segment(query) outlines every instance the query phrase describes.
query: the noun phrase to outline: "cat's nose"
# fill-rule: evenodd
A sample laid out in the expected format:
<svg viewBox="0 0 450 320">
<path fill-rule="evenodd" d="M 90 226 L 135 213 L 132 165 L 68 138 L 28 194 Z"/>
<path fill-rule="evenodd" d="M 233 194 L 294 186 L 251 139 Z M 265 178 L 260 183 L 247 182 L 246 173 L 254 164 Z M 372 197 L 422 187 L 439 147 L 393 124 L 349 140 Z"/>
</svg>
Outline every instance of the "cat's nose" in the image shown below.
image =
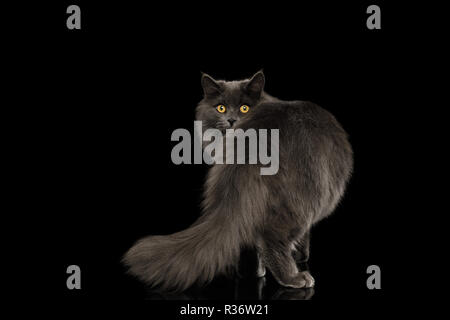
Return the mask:
<svg viewBox="0 0 450 320">
<path fill-rule="evenodd" d="M 229 121 L 231 128 L 233 125 L 236 121 L 235 119 L 228 119 L 228 123 Z"/>
</svg>

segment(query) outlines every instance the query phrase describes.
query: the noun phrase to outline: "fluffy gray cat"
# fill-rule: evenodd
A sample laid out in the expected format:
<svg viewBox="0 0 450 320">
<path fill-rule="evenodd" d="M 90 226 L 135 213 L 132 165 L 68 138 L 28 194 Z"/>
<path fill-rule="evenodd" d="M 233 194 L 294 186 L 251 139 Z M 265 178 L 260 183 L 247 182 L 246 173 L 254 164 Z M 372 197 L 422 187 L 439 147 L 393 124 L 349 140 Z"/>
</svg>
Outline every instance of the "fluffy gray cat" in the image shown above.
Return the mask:
<svg viewBox="0 0 450 320">
<path fill-rule="evenodd" d="M 225 273 L 237 266 L 241 249 L 245 247 L 252 247 L 256 249 L 258 260 L 257 276 L 265 276 L 266 266 L 280 285 L 296 288 L 313 287 L 314 279 L 306 268 L 309 255 L 309 239 L 311 226 L 332 213 L 343 194 L 353 166 L 352 149 L 345 132 L 334 116 L 314 103 L 299 101 L 281 101 L 264 92 L 265 75 L 260 71 L 250 79 L 235 81 L 215 80 L 204 73 L 201 78 L 205 98 L 197 105 L 197 120 L 202 120 L 204 128 L 216 128 L 223 131 L 228 128 L 257 129 L 279 129 L 279 171 L 274 175 L 260 175 L 260 164 L 215 164 L 210 168 L 204 188 L 203 214 L 190 228 L 167 236 L 149 236 L 138 241 L 125 255 L 123 261 L 129 268 L 129 272 L 148 284 L 164 290 L 183 290 L 195 283 L 206 283 L 219 273 Z"/>
</svg>

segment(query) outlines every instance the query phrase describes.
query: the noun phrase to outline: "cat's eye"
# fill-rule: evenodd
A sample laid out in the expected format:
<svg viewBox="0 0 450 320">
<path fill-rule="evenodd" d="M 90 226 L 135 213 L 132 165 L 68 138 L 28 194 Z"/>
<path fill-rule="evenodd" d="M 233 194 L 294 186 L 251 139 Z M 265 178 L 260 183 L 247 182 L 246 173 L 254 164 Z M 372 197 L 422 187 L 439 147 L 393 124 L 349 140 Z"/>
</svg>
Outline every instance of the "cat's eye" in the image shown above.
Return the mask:
<svg viewBox="0 0 450 320">
<path fill-rule="evenodd" d="M 216 108 L 218 112 L 223 113 L 226 111 L 226 107 L 223 105 L 218 105 Z"/>
<path fill-rule="evenodd" d="M 249 110 L 249 106 L 247 105 L 243 105 L 240 107 L 240 111 L 243 113 L 247 113 Z"/>
</svg>

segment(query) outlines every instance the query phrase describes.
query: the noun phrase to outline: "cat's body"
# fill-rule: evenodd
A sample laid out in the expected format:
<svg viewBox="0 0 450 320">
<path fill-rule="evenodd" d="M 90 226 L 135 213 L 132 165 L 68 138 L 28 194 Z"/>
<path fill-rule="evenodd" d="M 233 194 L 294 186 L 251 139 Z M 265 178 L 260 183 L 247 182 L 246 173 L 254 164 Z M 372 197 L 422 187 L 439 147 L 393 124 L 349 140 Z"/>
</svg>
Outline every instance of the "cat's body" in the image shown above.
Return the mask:
<svg viewBox="0 0 450 320">
<path fill-rule="evenodd" d="M 268 95 L 263 91 L 264 77 L 260 71 L 252 79 L 232 82 L 216 81 L 204 74 L 202 80 L 205 96 L 197 108 L 197 120 L 202 120 L 205 128 L 232 129 L 279 129 L 279 169 L 276 175 L 260 175 L 260 165 L 216 164 L 209 169 L 204 191 L 203 214 L 189 229 L 167 236 L 151 236 L 141 240 L 126 253 L 124 261 L 130 268 L 130 272 L 149 284 L 165 289 L 185 289 L 196 282 L 207 282 L 217 274 L 237 265 L 240 251 L 245 246 L 256 248 L 259 259 L 257 274 L 263 277 L 266 266 L 281 285 L 298 288 L 314 286 L 314 280 L 305 268 L 309 253 L 309 231 L 311 226 L 332 212 L 343 194 L 353 166 L 352 151 L 345 132 L 333 116 L 322 108 L 310 102 L 294 101 L 288 102 L 279 100 Z M 242 106 L 247 106 L 248 110 L 244 114 Z M 223 113 L 219 106 L 227 106 Z"/>
</svg>

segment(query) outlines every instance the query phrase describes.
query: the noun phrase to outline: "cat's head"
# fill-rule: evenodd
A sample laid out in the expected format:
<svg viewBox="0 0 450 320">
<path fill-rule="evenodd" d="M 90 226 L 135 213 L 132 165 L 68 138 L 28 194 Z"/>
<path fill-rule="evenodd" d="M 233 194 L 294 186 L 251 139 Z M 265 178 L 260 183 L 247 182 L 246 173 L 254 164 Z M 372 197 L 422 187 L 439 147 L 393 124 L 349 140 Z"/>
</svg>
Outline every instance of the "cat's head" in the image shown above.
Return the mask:
<svg viewBox="0 0 450 320">
<path fill-rule="evenodd" d="M 206 74 L 202 74 L 201 82 L 203 89 L 204 97 L 197 107 L 196 114 L 197 120 L 203 121 L 203 128 L 215 128 L 223 131 L 227 129 L 236 127 L 242 120 L 251 115 L 255 108 L 264 96 L 264 86 L 265 80 L 263 72 L 259 71 L 249 79 L 237 81 L 232 81 L 216 80 Z"/>
</svg>

